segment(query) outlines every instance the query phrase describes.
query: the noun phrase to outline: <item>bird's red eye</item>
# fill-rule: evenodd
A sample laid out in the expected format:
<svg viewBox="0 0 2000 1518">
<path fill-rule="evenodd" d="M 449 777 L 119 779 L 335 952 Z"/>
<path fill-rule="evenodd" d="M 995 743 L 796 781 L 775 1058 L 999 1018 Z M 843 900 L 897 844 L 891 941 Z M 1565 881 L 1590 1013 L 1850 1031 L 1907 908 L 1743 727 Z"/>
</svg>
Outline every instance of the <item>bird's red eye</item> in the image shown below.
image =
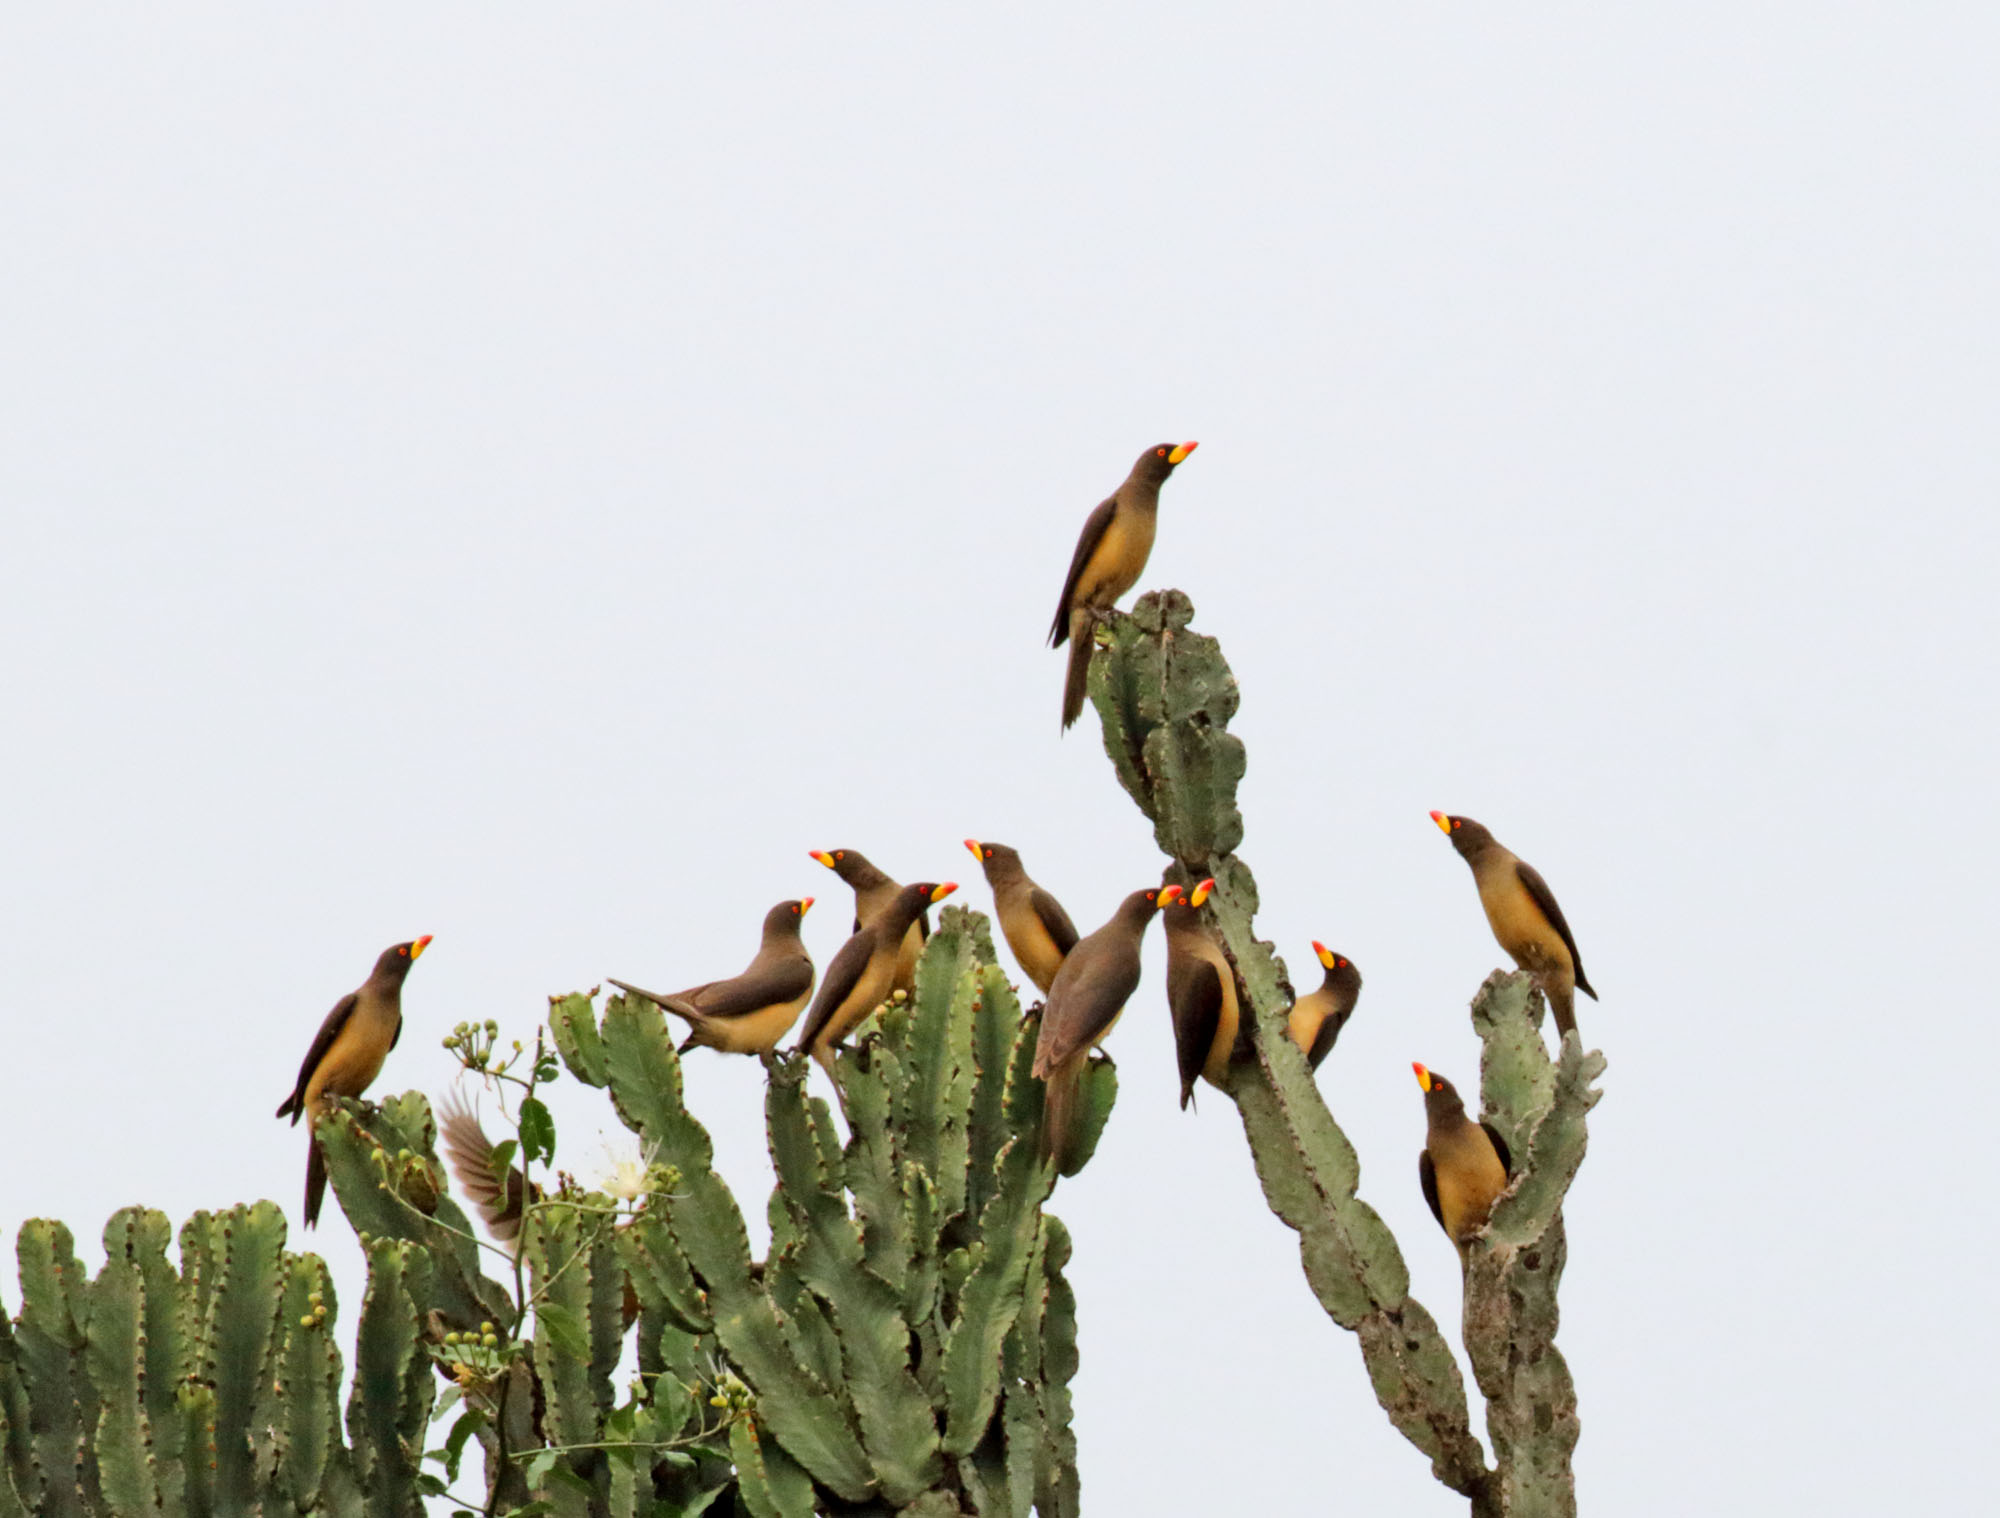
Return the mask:
<svg viewBox="0 0 2000 1518">
<path fill-rule="evenodd" d="M 836 851 L 834 857 L 837 859 L 844 859 L 845 855 L 845 851 Z"/>
<path fill-rule="evenodd" d="M 407 956 L 408 952 L 408 946 L 399 946 L 398 951 L 401 955 Z"/>
<path fill-rule="evenodd" d="M 1165 457 L 1167 449 L 1159 448 L 1156 451 L 1156 456 Z"/>
</svg>

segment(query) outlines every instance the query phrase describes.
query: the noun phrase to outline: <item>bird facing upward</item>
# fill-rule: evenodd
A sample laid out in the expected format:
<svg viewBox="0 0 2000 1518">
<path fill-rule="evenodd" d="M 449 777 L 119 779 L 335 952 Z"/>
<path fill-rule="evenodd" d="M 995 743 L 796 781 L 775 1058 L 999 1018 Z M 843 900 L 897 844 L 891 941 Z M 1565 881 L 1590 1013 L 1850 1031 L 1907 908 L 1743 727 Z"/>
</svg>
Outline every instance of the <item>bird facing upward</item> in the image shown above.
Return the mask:
<svg viewBox="0 0 2000 1518">
<path fill-rule="evenodd" d="M 388 1054 L 399 1040 L 402 1023 L 400 991 L 411 967 L 432 941 L 432 934 L 384 949 L 365 983 L 339 1000 L 324 1019 L 300 1067 L 294 1089 L 275 1112 L 297 1124 L 302 1115 L 308 1119 L 309 1145 L 304 1214 L 305 1227 L 316 1227 L 327 1179 L 315 1130 L 336 1097 L 359 1097 L 376 1078 Z"/>
<path fill-rule="evenodd" d="M 1082 712 L 1097 618 L 1136 584 L 1154 545 L 1160 488 L 1173 471 L 1199 444 L 1192 442 L 1155 445 L 1140 456 L 1125 481 L 1087 517 L 1074 552 L 1051 627 L 1050 646 L 1071 645 L 1063 699 L 1062 727 L 1066 730 Z"/>
<path fill-rule="evenodd" d="M 1575 1031 L 1574 992 L 1579 989 L 1596 1001 L 1598 995 L 1588 983 L 1571 930 L 1550 888 L 1539 872 L 1497 842 L 1484 826 L 1470 818 L 1433 811 L 1429 814 L 1471 869 L 1485 915 L 1497 941 L 1523 971 L 1530 973 L 1547 997 L 1560 1037 Z"/>
<path fill-rule="evenodd" d="M 901 888 L 898 882 L 882 871 L 857 850 L 844 848 L 828 851 L 809 851 L 810 857 L 830 869 L 855 892 L 856 904 L 852 931 L 857 931 L 874 915 L 887 906 Z M 915 966 L 929 933 L 928 917 L 921 911 L 906 931 L 898 953 L 891 989 L 913 992 Z"/>
<path fill-rule="evenodd" d="M 1357 1004 L 1362 982 L 1359 970 L 1348 959 L 1315 940 L 1312 947 L 1325 972 L 1321 986 L 1296 1001 L 1288 1017 L 1289 1031 L 1315 1071 L 1328 1055 Z"/>
<path fill-rule="evenodd" d="M 908 927 L 929 904 L 940 901 L 957 889 L 956 883 L 919 882 L 901 887 L 875 915 L 867 918 L 829 964 L 796 1046 L 809 1052 L 834 1078 L 833 1052 L 850 1029 L 891 994 L 898 948 Z"/>
<path fill-rule="evenodd" d="M 730 1053 L 761 1054 L 773 1050 L 793 1025 L 811 997 L 814 965 L 800 937 L 800 926 L 813 901 L 811 897 L 777 903 L 764 917 L 759 949 L 745 970 L 735 978 L 710 982 L 667 995 L 650 992 L 611 977 L 610 983 L 687 1021 L 692 1031 L 681 1046 L 682 1053 L 696 1047 L 707 1047 Z"/>
<path fill-rule="evenodd" d="M 1141 978 L 1140 948 L 1144 932 L 1157 910 L 1182 894 L 1178 885 L 1142 889 L 1128 895 L 1108 922 L 1075 944 L 1056 972 L 1046 998 L 1031 1072 L 1046 1083 L 1041 1152 L 1064 1174 L 1073 1168 L 1081 1135 L 1077 1100 L 1082 1071 L 1090 1051 L 1107 1037 Z"/>
<path fill-rule="evenodd" d="M 1507 1188 L 1511 1174 L 1511 1157 L 1507 1146 L 1493 1126 L 1469 1119 L 1463 1100 L 1449 1081 L 1415 1061 L 1412 1068 L 1425 1095 L 1427 1133 L 1419 1164 L 1420 1184 L 1431 1211 L 1458 1250 L 1463 1264 L 1471 1238 L 1486 1225 L 1496 1198 Z"/>
<path fill-rule="evenodd" d="M 1079 940 L 1076 928 L 1060 903 L 1026 874 L 1017 851 L 1002 843 L 967 839 L 966 846 L 979 861 L 995 899 L 996 915 L 1009 948 L 1026 976 L 1045 996 L 1062 961 Z"/>
</svg>

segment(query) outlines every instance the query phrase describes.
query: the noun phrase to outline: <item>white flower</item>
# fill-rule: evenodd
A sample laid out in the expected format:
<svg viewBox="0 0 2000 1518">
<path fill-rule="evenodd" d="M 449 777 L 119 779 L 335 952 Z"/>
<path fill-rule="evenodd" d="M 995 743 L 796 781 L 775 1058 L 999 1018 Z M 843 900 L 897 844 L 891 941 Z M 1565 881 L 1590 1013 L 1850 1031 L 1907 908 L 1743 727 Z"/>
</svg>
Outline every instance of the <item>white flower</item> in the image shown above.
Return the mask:
<svg viewBox="0 0 2000 1518">
<path fill-rule="evenodd" d="M 624 1202 L 636 1202 L 649 1194 L 652 1188 L 651 1175 L 652 1163 L 657 1151 L 657 1144 L 641 1151 L 635 1140 L 628 1139 L 621 1142 L 605 1141 L 604 1148 L 608 1163 L 600 1178 L 601 1190 Z"/>
</svg>

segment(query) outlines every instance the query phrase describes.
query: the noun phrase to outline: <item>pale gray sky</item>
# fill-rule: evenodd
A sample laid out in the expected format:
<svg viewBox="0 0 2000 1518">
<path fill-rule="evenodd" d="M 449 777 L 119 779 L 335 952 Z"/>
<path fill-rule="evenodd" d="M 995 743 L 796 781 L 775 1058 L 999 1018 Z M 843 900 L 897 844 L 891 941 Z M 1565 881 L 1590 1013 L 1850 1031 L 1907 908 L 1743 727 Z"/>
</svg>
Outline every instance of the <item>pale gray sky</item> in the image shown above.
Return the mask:
<svg viewBox="0 0 2000 1518">
<path fill-rule="evenodd" d="M 1457 1320 L 1457 1264 L 1418 1195 L 1416 1057 L 1465 1082 L 1477 1063 L 1464 1004 L 1498 956 L 1432 806 L 1480 817 L 1554 884 L 1603 998 L 1579 1014 L 1611 1064 L 1572 1205 L 1562 1344 L 1581 1391 L 1580 1496 L 1595 1514 L 1972 1512 L 1994 1415 L 1990 1126 L 1995 567 L 2000 391 L 2000 23 L 1977 6 L 1120 8 L 734 7 L 726 14 L 349 5 L 332 14 L 17 6 L 0 26 L 0 631 L 6 695 L 0 1230 L 60 1215 L 90 1249 L 111 1209 L 140 1200 L 173 1214 L 270 1195 L 296 1214 L 304 1140 L 270 1118 L 320 1017 L 392 940 L 434 932 L 382 1090 L 444 1085 L 450 1024 L 490 1016 L 526 1031 L 552 991 L 733 973 L 772 900 L 818 894 L 808 942 L 824 965 L 848 906 L 808 848 L 858 846 L 903 878 L 946 874 L 988 905 L 961 837 L 1008 840 L 1086 928 L 1161 864 L 1086 723 L 1057 738 L 1061 658 L 1040 643 L 1080 520 L 1152 441 L 1202 440 L 1168 490 L 1147 585 L 1185 587 L 1243 682 L 1247 840 L 1271 935 L 1301 977 L 1319 936 L 1365 970 L 1361 1010 L 1320 1078 L 1434 1313 Z M 1084 1352 L 1077 1414 L 1090 1512 L 1463 1512 L 1375 1408 L 1355 1347 L 1315 1306 L 1224 1101 L 1178 1113 L 1157 933 L 1141 991 L 1113 1039 L 1124 1095 L 1097 1161 L 1055 1201 L 1074 1233 Z M 689 1090 L 754 1221 L 766 1187 L 755 1064 L 696 1055 Z M 565 1156 L 587 1165 L 608 1108 L 560 1088 Z M 358 1254 L 339 1221 L 320 1231 L 352 1322 Z"/>
</svg>

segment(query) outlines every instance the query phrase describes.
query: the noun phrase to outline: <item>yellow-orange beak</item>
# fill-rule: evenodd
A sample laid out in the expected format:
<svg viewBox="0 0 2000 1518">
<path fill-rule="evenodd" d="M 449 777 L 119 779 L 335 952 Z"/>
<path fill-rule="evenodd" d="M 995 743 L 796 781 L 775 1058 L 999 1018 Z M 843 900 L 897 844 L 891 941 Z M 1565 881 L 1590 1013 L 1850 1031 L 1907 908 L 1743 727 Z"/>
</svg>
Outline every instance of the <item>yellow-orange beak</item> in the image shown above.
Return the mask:
<svg viewBox="0 0 2000 1518">
<path fill-rule="evenodd" d="M 1325 969 L 1330 969 L 1334 967 L 1336 955 L 1319 941 L 1313 941 L 1313 947 L 1319 961 Z"/>
<path fill-rule="evenodd" d="M 814 904 L 815 898 L 809 896 L 800 901 L 798 910 L 798 914 L 802 919 Z"/>
<path fill-rule="evenodd" d="M 936 886 L 930 896 L 930 900 L 934 903 L 942 900 L 947 896 L 956 891 L 958 885 L 954 882 L 945 882 Z"/>
<path fill-rule="evenodd" d="M 1172 904 L 1184 894 L 1183 888 L 1176 884 L 1171 884 L 1161 887 L 1155 898 L 1157 907 L 1165 907 Z"/>
<path fill-rule="evenodd" d="M 1451 833 L 1451 827 L 1449 816 L 1439 811 L 1433 810 L 1428 814 L 1431 818 L 1447 836 Z"/>
<path fill-rule="evenodd" d="M 1199 909 L 1206 901 L 1214 893 L 1216 884 L 1214 878 L 1207 878 L 1198 883 L 1188 895 L 1188 904 Z"/>
<path fill-rule="evenodd" d="M 827 868 L 831 869 L 835 867 L 835 861 L 831 853 L 826 851 L 809 851 L 809 856 Z"/>
<path fill-rule="evenodd" d="M 409 956 L 412 962 L 419 958 L 424 951 L 433 940 L 434 935 L 427 934 L 420 937 L 412 943 Z"/>
<path fill-rule="evenodd" d="M 1176 466 L 1182 462 L 1198 447 L 1198 442 L 1190 441 L 1177 446 L 1168 455 L 1168 464 Z"/>
<path fill-rule="evenodd" d="M 1424 1065 L 1419 1062 L 1413 1062 L 1412 1067 L 1421 1088 L 1427 1093 L 1432 1089 L 1433 1083 L 1431 1074 Z"/>
<path fill-rule="evenodd" d="M 965 845 L 973 854 L 976 858 L 981 857 L 981 847 L 978 840 L 969 838 L 964 840 Z"/>
</svg>

